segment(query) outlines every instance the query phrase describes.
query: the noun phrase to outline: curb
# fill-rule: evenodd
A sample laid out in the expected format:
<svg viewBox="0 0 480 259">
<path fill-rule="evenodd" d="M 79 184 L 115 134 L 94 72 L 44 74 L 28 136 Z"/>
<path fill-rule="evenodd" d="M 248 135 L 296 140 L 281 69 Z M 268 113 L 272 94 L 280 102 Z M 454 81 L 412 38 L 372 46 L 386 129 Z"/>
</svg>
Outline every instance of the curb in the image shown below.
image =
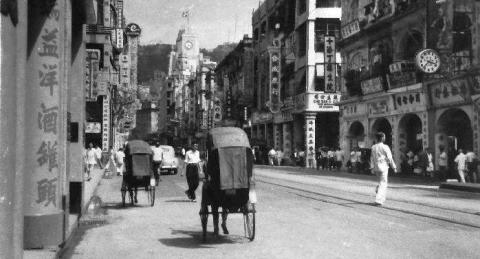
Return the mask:
<svg viewBox="0 0 480 259">
<path fill-rule="evenodd" d="M 440 189 L 447 189 L 459 191 L 470 192 L 476 193 L 480 193 L 480 184 L 469 183 L 465 183 L 447 182 L 446 183 L 442 183 L 440 186 Z"/>
</svg>

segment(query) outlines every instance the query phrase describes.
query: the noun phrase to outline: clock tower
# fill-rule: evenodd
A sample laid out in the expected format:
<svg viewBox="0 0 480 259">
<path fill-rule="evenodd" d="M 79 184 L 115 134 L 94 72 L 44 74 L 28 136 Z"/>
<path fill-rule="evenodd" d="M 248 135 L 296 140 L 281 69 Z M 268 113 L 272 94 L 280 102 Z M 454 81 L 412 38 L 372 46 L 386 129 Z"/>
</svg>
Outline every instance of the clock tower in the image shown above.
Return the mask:
<svg viewBox="0 0 480 259">
<path fill-rule="evenodd" d="M 181 66 L 182 70 L 184 69 L 188 69 L 192 72 L 196 71 L 198 65 L 199 53 L 200 55 L 199 46 L 197 36 L 192 32 L 191 28 L 187 27 L 184 29 L 180 30 L 177 38 L 176 47 L 178 55 L 178 59 L 182 61 Z"/>
</svg>

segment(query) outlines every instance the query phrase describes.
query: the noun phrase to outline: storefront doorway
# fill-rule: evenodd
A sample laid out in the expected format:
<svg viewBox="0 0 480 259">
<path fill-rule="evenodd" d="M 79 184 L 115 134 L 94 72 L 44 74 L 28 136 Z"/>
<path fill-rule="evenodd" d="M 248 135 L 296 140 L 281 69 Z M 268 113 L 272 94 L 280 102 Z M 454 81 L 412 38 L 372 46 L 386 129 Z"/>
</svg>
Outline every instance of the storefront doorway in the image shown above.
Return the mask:
<svg viewBox="0 0 480 259">
<path fill-rule="evenodd" d="M 410 150 L 416 152 L 423 149 L 422 122 L 418 115 L 414 114 L 405 114 L 401 119 L 399 123 L 398 133 L 399 143 L 399 149 L 405 151 Z"/>
<path fill-rule="evenodd" d="M 384 133 L 386 137 L 385 144 L 389 146 L 390 147 L 392 147 L 392 129 L 391 125 L 387 119 L 383 118 L 379 118 L 373 123 L 372 128 L 372 137 L 375 138 L 375 134 L 378 132 L 382 132 Z"/>
<path fill-rule="evenodd" d="M 352 150 L 357 147 L 364 148 L 365 146 L 364 139 L 365 141 L 365 132 L 364 127 L 362 123 L 358 121 L 354 121 L 351 125 L 348 132 L 348 137 L 350 149 L 348 150 Z"/>
</svg>

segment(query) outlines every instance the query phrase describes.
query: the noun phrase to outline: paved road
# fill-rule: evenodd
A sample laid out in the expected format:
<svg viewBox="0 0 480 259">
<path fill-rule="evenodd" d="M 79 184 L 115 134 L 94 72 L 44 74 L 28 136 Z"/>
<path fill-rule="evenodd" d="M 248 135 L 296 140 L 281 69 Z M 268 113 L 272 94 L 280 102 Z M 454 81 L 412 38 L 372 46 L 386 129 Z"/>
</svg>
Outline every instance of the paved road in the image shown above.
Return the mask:
<svg viewBox="0 0 480 259">
<path fill-rule="evenodd" d="M 82 222 L 80 230 L 73 238 L 72 245 L 66 249 L 63 258 L 273 258 L 480 258 L 480 216 L 479 195 L 440 191 L 433 185 L 406 182 L 392 183 L 388 200 L 384 207 L 371 206 L 375 183 L 373 178 L 365 177 L 346 178 L 333 175 L 300 173 L 290 170 L 263 168 L 257 168 L 257 237 L 250 243 L 244 236 L 242 215 L 231 215 L 228 222 L 231 235 L 210 236 L 205 244 L 201 240 L 201 228 L 198 212 L 200 203 L 187 202 L 184 192 L 186 185 L 184 178 L 177 176 L 163 176 L 160 186 L 157 190 L 157 199 L 154 207 L 147 206 L 147 197 L 141 192 L 138 206 L 120 208 L 120 178 L 104 179 L 98 189 L 95 205 Z M 211 218 L 209 227 L 212 231 Z"/>
</svg>

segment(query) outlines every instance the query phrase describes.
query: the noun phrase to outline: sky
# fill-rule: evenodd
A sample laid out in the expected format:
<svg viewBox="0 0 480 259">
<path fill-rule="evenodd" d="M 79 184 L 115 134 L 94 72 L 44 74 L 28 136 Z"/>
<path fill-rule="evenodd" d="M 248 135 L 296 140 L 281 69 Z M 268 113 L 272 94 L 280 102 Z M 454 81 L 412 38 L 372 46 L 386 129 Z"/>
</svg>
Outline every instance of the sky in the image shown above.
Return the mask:
<svg viewBox="0 0 480 259">
<path fill-rule="evenodd" d="M 150 44 L 159 43 L 174 44 L 179 31 L 182 27 L 184 23 L 182 16 L 182 11 L 191 7 L 191 14 L 190 23 L 194 31 L 198 36 L 201 48 L 211 49 L 222 43 L 229 42 L 237 42 L 242 39 L 244 34 L 249 34 L 251 37 L 251 19 L 253 10 L 258 8 L 259 0 L 126 0 L 124 3 L 124 14 L 128 23 L 137 23 L 142 29 L 142 34 L 140 40 L 140 44 Z"/>
</svg>

